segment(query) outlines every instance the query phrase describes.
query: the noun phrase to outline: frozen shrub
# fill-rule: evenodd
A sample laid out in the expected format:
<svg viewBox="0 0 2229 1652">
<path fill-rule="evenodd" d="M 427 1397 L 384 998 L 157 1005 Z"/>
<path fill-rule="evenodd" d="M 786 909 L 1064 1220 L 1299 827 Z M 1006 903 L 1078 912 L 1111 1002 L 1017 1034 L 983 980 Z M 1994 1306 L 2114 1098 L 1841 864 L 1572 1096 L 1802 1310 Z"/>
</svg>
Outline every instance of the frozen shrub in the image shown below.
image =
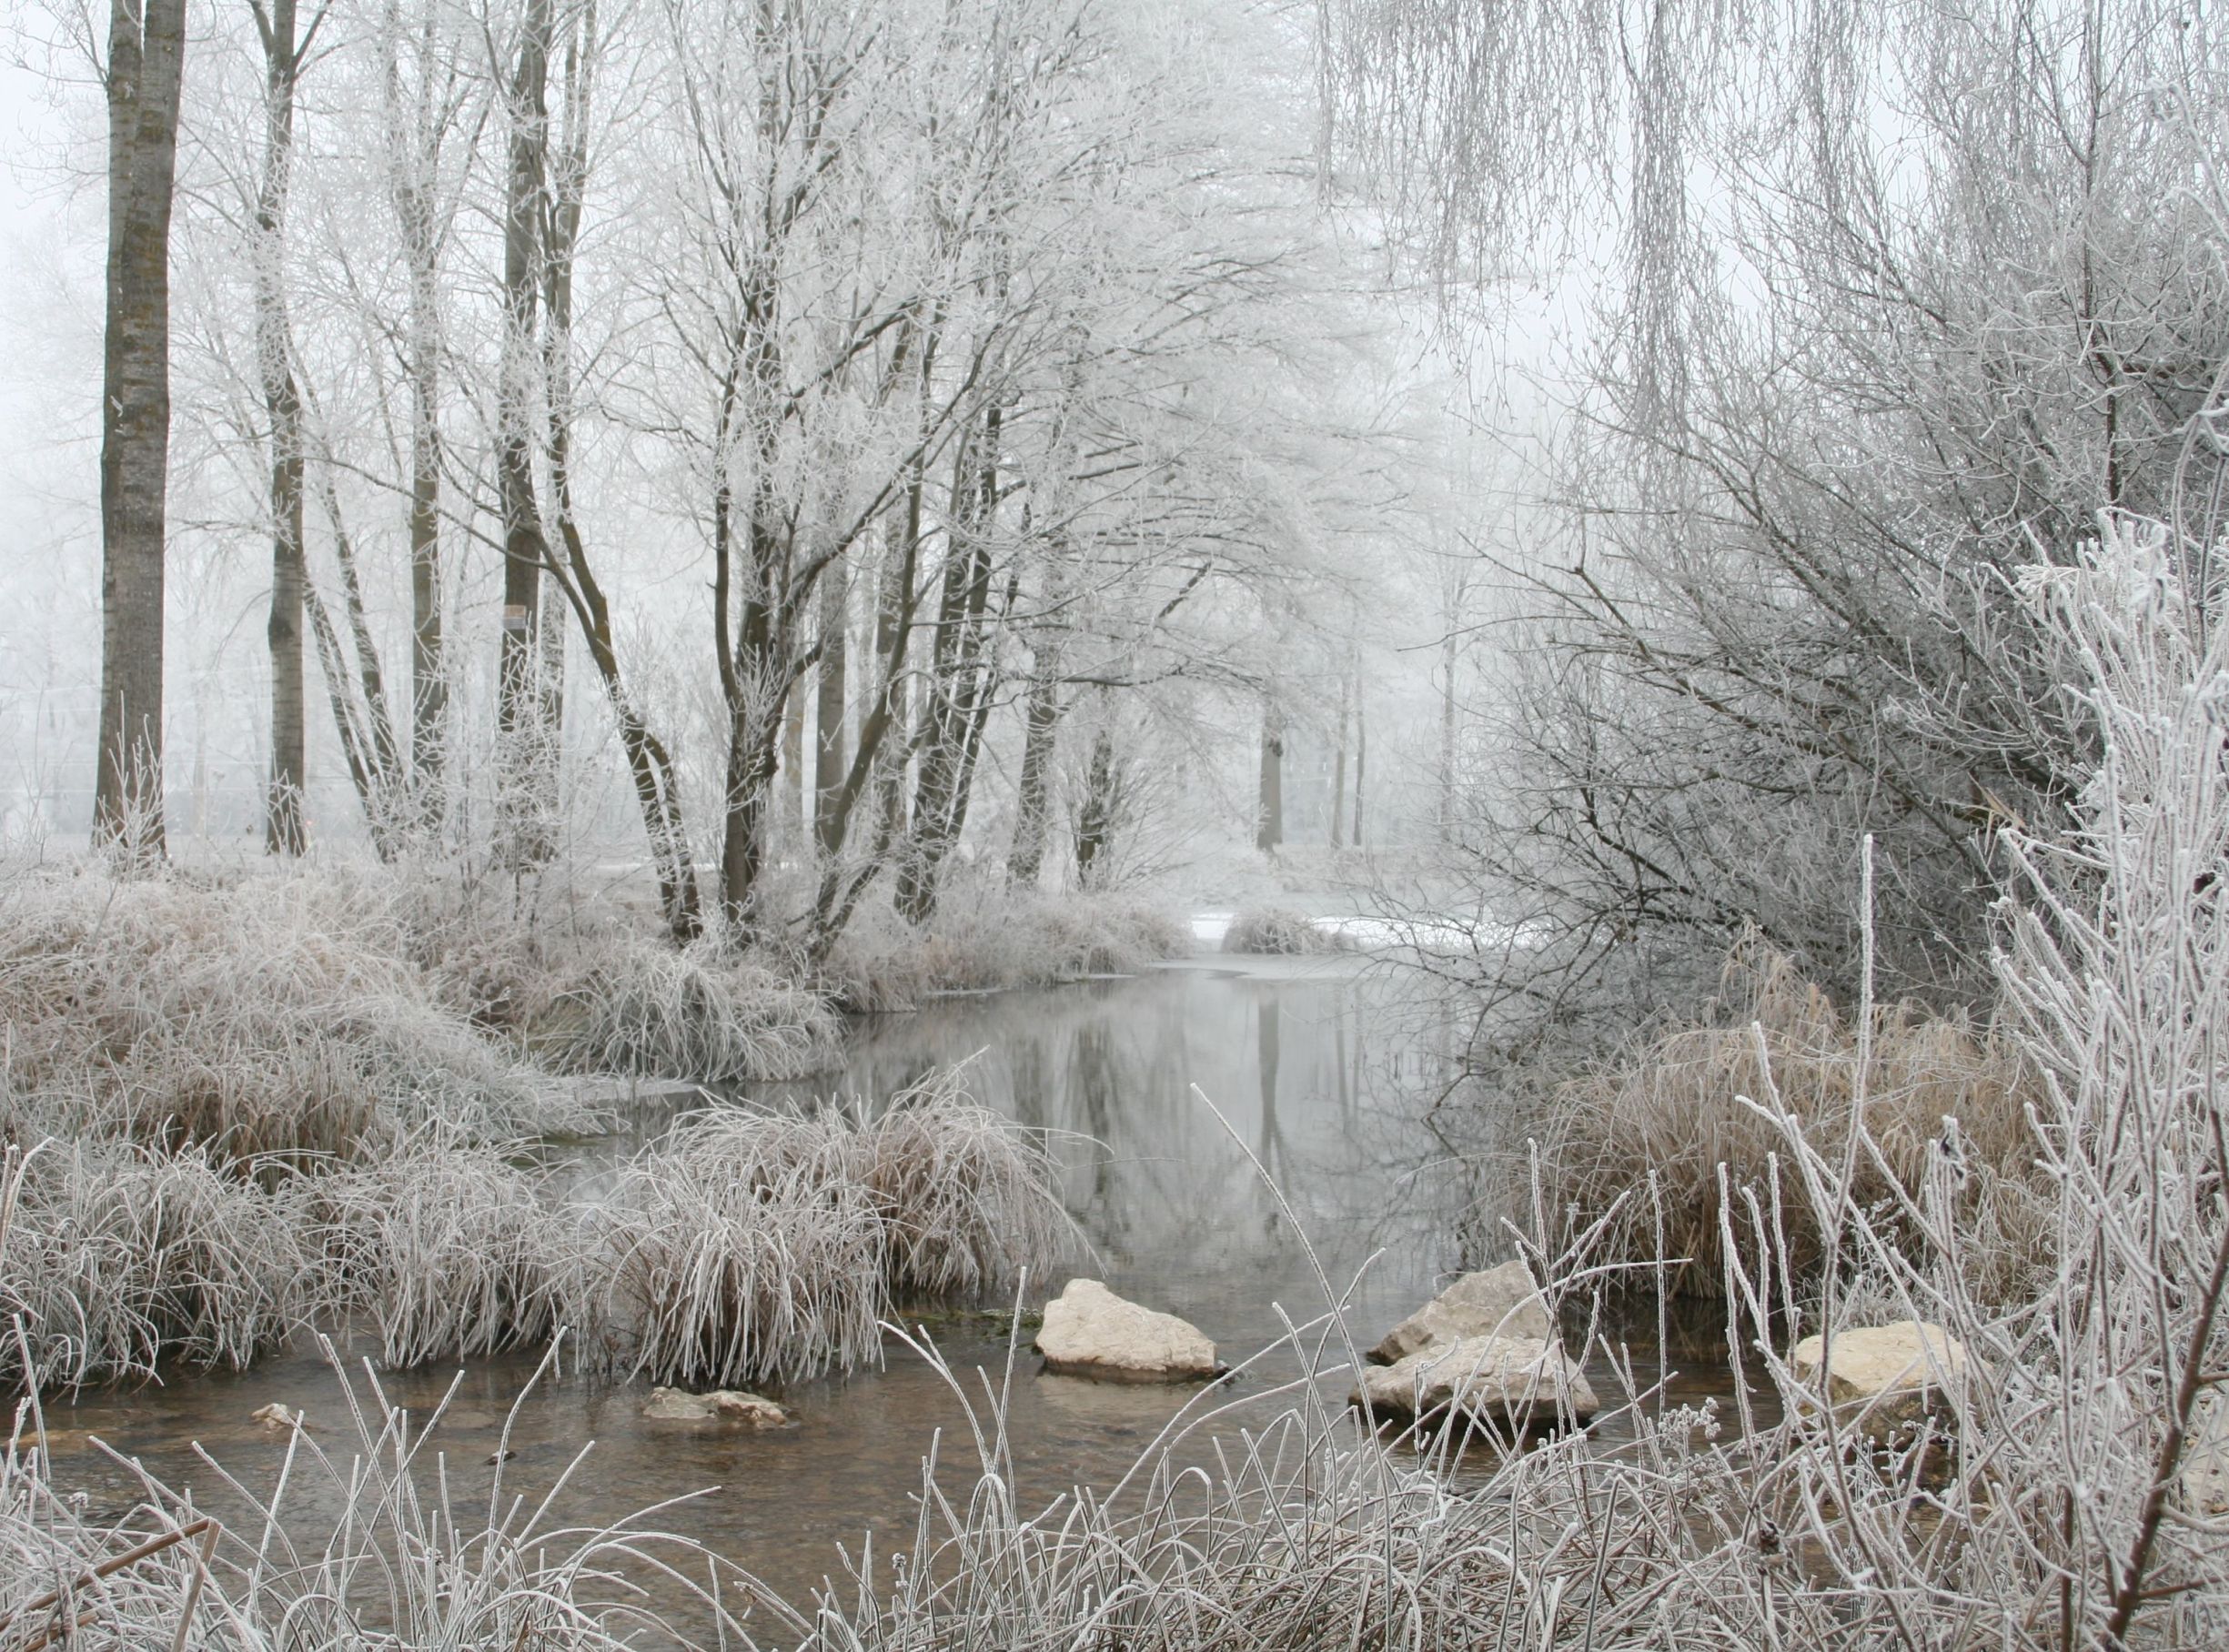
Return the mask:
<svg viewBox="0 0 2229 1652">
<path fill-rule="evenodd" d="M 1277 907 L 1261 907 L 1244 910 L 1235 916 L 1220 947 L 1225 953 L 1276 955 L 1319 955 L 1346 950 L 1346 943 L 1336 931 L 1325 929 L 1299 912 Z"/>
<path fill-rule="evenodd" d="M 564 981 L 545 1010 L 535 1016 L 557 1061 L 575 1072 L 617 1072 L 716 1082 L 747 1079 L 792 1079 L 823 1070 L 834 1062 L 838 1031 L 834 1017 L 819 994 L 750 960 L 727 957 L 710 942 L 682 951 L 647 938 L 612 939 Z"/>
<path fill-rule="evenodd" d="M 48 1143 L 29 1153 L 11 1148 L 5 1222 L 0 1224 L 0 1319 L 20 1319 L 21 1335 L 0 1338 L 0 1378 L 15 1385 L 66 1387 L 153 1373 L 160 1359 L 242 1368 L 288 1335 L 302 1320 L 302 1284 L 311 1271 L 282 1196 L 213 1165 L 204 1149 L 178 1151 L 127 1143 Z"/>
<path fill-rule="evenodd" d="M 1077 1242 L 1058 1194 L 1058 1167 L 1041 1137 L 972 1103 L 955 1070 L 936 1074 L 874 1113 L 830 1105 L 810 1114 L 715 1111 L 691 1116 L 630 1162 L 607 1203 L 586 1215 L 595 1237 L 584 1265 L 578 1323 L 595 1326 L 606 1351 L 663 1381 L 701 1386 L 809 1375 L 831 1365 L 847 1369 L 879 1354 L 877 1323 L 895 1297 L 980 1294 L 1061 1259 Z"/>
<path fill-rule="evenodd" d="M 366 1153 L 428 1120 L 491 1137 L 591 1125 L 590 1117 L 436 999 L 422 972 L 401 954 L 402 936 L 363 891 L 319 884 L 304 872 L 249 877 L 232 887 L 203 886 L 176 876 L 119 880 L 89 869 L 17 873 L 0 895 L 0 1014 L 11 1030 L 4 1054 L 12 1088 L 59 1105 L 76 1103 L 85 1128 L 140 1140 L 205 1143 L 225 1156 Z"/>
<path fill-rule="evenodd" d="M 378 1327 L 382 1361 L 395 1367 L 487 1354 L 544 1341 L 556 1330 L 560 1291 L 572 1262 L 569 1224 L 545 1199 L 541 1178 L 515 1165 L 492 1148 L 455 1140 L 444 1133 L 422 1130 L 378 1160 L 305 1180 L 295 1190 L 310 1214 L 309 1242 L 327 1267 L 328 1309 L 364 1311 Z"/>
<path fill-rule="evenodd" d="M 1538 1117 L 1519 1129 L 1540 1141 L 1549 1206 L 1568 1212 L 1580 1231 L 1600 1223 L 1603 1254 L 1625 1260 L 1676 1259 L 1675 1288 L 1711 1295 L 1722 1289 L 1721 1165 L 1727 1190 L 1762 1187 L 1786 1146 L 1781 1129 L 1753 1104 L 1770 1086 L 1820 1151 L 1839 1161 L 1852 1130 L 1860 1088 L 1860 1029 L 1783 957 L 1750 942 L 1729 957 L 1720 1023 L 1676 1028 L 1549 1092 Z M 2039 1097 L 2040 1075 L 2011 1038 L 1963 1017 L 1902 1003 L 1873 1009 L 1862 1120 L 1873 1148 L 1858 1162 L 1855 1195 L 1870 1204 L 1923 1179 L 1932 1155 L 1954 1151 L 1963 1174 L 1962 1221 L 1995 1240 L 1969 1253 L 1977 1287 L 2010 1300 L 2046 1260 L 2045 1210 L 2024 1108 Z M 1780 1212 L 1787 1262 L 1801 1273 L 1816 1267 L 1822 1240 L 1817 1224 L 1800 1205 Z"/>
<path fill-rule="evenodd" d="M 941 1073 L 892 1099 L 876 1117 L 854 1129 L 846 1143 L 853 1174 L 866 1186 L 885 1225 L 883 1273 L 897 1296 L 976 1294 L 1009 1284 L 1024 1267 L 1039 1271 L 1068 1254 L 1078 1237 L 1059 1197 L 1060 1169 L 1042 1137 L 972 1102 L 963 1087 L 963 1073 L 957 1069 Z"/>
<path fill-rule="evenodd" d="M 826 972 L 831 994 L 849 1008 L 864 1011 L 907 1009 L 932 993 L 991 991 L 1052 984 L 1081 976 L 1133 972 L 1160 959 L 1185 955 L 1193 947 L 1189 929 L 1140 899 L 1118 893 L 1050 897 L 997 890 L 971 900 L 965 886 L 948 892 L 931 925 L 917 930 L 886 911 L 862 914 L 831 958 Z"/>
<path fill-rule="evenodd" d="M 882 1223 L 864 1187 L 836 1171 L 825 1125 L 737 1113 L 697 1115 L 635 1158 L 592 1218 L 597 1246 L 578 1321 L 601 1330 L 608 1345 L 622 1345 L 634 1367 L 661 1381 L 705 1389 L 804 1376 L 833 1365 L 846 1370 L 876 1355 L 882 1293 Z"/>
</svg>

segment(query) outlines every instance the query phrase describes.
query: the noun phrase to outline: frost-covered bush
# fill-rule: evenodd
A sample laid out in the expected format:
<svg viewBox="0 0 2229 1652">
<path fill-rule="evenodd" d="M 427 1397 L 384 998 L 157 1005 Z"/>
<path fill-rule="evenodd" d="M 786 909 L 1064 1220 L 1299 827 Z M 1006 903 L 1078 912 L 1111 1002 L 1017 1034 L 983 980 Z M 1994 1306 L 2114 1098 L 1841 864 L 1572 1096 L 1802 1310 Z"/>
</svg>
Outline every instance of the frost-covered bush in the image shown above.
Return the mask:
<svg viewBox="0 0 2229 1652">
<path fill-rule="evenodd" d="M 292 1191 L 307 1219 L 305 1243 L 322 1269 L 321 1307 L 331 1315 L 362 1313 L 377 1327 L 383 1363 L 395 1367 L 484 1355 L 542 1342 L 559 1328 L 560 1303 L 576 1261 L 573 1222 L 548 1200 L 544 1177 L 512 1163 L 495 1150 L 430 1130 L 418 1133 L 376 1160 L 299 1181 Z"/>
<path fill-rule="evenodd" d="M 729 956 L 710 942 L 682 950 L 647 937 L 623 936 L 609 941 L 563 974 L 547 1006 L 532 1018 L 541 1030 L 540 1042 L 556 1062 L 576 1072 L 614 1072 L 713 1082 L 791 1079 L 824 1070 L 835 1063 L 839 1029 L 834 1016 L 819 993 L 751 959 Z"/>
<path fill-rule="evenodd" d="M 955 1068 L 933 1075 L 883 1104 L 872 1116 L 845 1127 L 841 1148 L 848 1174 L 866 1187 L 883 1224 L 883 1274 L 890 1290 L 901 1300 L 923 1295 L 976 1294 L 1008 1285 L 1026 1268 L 1040 1270 L 1072 1251 L 1079 1240 L 1059 1196 L 1060 1168 L 1043 1137 L 977 1104 L 965 1092 L 963 1071 Z"/>
<path fill-rule="evenodd" d="M 1142 898 L 1121 893 L 1081 893 L 1053 897 L 997 888 L 975 891 L 963 885 L 948 892 L 932 923 L 917 929 L 888 912 L 863 912 L 842 940 L 825 968 L 828 988 L 837 1000 L 851 1008 L 872 1011 L 910 1008 L 936 992 L 993 991 L 1052 984 L 1083 976 L 1133 972 L 1155 962 L 1188 953 L 1193 943 L 1187 928 Z"/>
<path fill-rule="evenodd" d="M 405 938 L 368 887 L 326 881 L 308 871 L 254 875 L 223 885 L 164 875 L 123 879 L 89 867 L 16 871 L 0 888 L 0 1016 L 10 1031 L 0 1054 L 12 1090 L 51 1109 L 75 1110 L 80 1129 L 142 1140 L 206 1143 L 223 1156 L 369 1153 L 428 1121 L 492 1138 L 591 1123 L 590 1117 L 437 997 L 428 976 L 404 954 Z"/>
<path fill-rule="evenodd" d="M 691 1116 L 630 1162 L 607 1200 L 580 1214 L 590 1239 L 582 1258 L 576 1323 L 595 1327 L 596 1345 L 657 1380 L 701 1386 L 801 1376 L 878 1357 L 878 1321 L 900 1299 L 994 1290 L 1065 1256 L 1079 1242 L 1058 1196 L 1059 1168 L 1040 1136 L 973 1103 L 958 1072 L 945 1072 L 869 1111 L 862 1103 L 799 1113 L 721 1109 Z"/>
<path fill-rule="evenodd" d="M 173 1150 L 126 1142 L 49 1142 L 31 1151 L 11 1147 L 0 1209 L 0 1322 L 18 1321 L 22 1334 L 0 1335 L 0 1383 L 64 1388 L 154 1374 L 160 1360 L 243 1368 L 301 1324 L 313 1270 L 287 1198 L 213 1163 L 206 1149 Z"/>
<path fill-rule="evenodd" d="M 876 1357 L 880 1342 L 883 1224 L 865 1186 L 845 1174 L 835 1133 L 817 1121 L 727 1112 L 694 1116 L 630 1162 L 604 1203 L 589 1214 L 595 1246 L 576 1322 L 596 1328 L 599 1342 L 660 1382 L 708 1389 L 809 1375 L 833 1365 L 846 1370 Z"/>
<path fill-rule="evenodd" d="M 1347 950 L 1350 944 L 1337 931 L 1321 926 L 1302 913 L 1278 907 L 1256 907 L 1236 913 L 1220 944 L 1225 953 L 1276 955 L 1319 955 Z"/>
<path fill-rule="evenodd" d="M 1964 1174 L 1959 1220 L 1991 1244 L 1969 1248 L 1980 1287 L 2009 1300 L 2032 1285 L 2035 1269 L 2048 1264 L 2050 1214 L 2025 1110 L 2041 1099 L 2042 1074 L 2003 1029 L 1907 1002 L 1875 1007 L 1868 1033 L 1781 955 L 1750 940 L 1727 959 L 1720 1012 L 1707 1022 L 1659 1032 L 1540 1096 L 1510 1133 L 1538 1143 L 1547 1197 L 1583 1229 L 1598 1225 L 1598 1255 L 1653 1263 L 1661 1255 L 1679 1259 L 1669 1282 L 1678 1293 L 1715 1296 L 1724 1285 L 1721 1173 L 1732 1188 L 1759 1185 L 1787 1150 L 1779 1124 L 1753 1105 L 1770 1083 L 1811 1142 L 1838 1160 L 1851 1139 L 1864 1055 L 1865 1127 L 1874 1146 L 1855 1165 L 1856 1194 L 1869 1205 L 1898 1185 L 1918 1185 L 1944 1139 L 1954 1140 Z M 1822 1233 L 1806 1205 L 1782 1208 L 1783 1262 L 1807 1274 L 1819 1264 Z M 1520 1179 L 1533 1167 L 1526 1161 L 1511 1166 Z"/>
</svg>

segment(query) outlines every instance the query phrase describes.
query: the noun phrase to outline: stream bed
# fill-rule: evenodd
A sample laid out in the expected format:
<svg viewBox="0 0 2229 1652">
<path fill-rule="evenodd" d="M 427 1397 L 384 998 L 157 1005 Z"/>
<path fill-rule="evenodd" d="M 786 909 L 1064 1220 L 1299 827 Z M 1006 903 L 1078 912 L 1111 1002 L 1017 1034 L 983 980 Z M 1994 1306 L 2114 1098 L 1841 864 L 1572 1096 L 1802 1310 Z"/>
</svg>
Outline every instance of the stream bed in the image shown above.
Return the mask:
<svg viewBox="0 0 2229 1652">
<path fill-rule="evenodd" d="M 1453 1030 L 1405 972 L 1339 957 L 1300 961 L 1202 959 L 1138 977 L 936 1002 L 915 1013 L 862 1022 L 842 1073 L 802 1084 L 753 1086 L 751 1100 L 788 1103 L 836 1092 L 886 1096 L 936 1066 L 966 1060 L 977 1100 L 1056 1137 L 1069 1207 L 1097 1254 L 1027 1290 L 1033 1309 L 1073 1274 L 1096 1274 L 1123 1294 L 1195 1321 L 1236 1365 L 1326 1309 L 1317 1267 L 1349 1298 L 1349 1326 L 1365 1347 L 1461 1266 L 1468 1194 L 1427 1123 L 1453 1073 Z M 531 1394 L 512 1422 L 503 1494 L 538 1497 L 593 1443 L 565 1492 L 566 1524 L 600 1524 L 696 1492 L 648 1524 L 692 1536 L 802 1603 L 872 1534 L 878 1555 L 908 1547 L 923 1458 L 936 1439 L 947 1488 L 964 1490 L 973 1454 L 965 1411 L 944 1381 L 912 1349 L 886 1335 L 883 1366 L 769 1390 L 799 1412 L 797 1425 L 771 1433 L 644 1420 L 645 1382 L 615 1385 L 563 1375 Z M 197 1442 L 250 1489 L 267 1486 L 284 1456 L 285 1435 L 258 1426 L 252 1414 L 274 1401 L 303 1409 L 316 1435 L 343 1456 L 352 1442 L 338 1378 L 313 1349 L 232 1374 L 174 1375 L 168 1382 L 48 1403 L 58 1483 L 119 1514 L 139 1496 L 134 1476 L 91 1444 L 95 1436 L 223 1517 L 242 1518 L 238 1497 L 193 1450 Z M 1022 1506 L 1039 1506 L 1073 1486 L 1111 1486 L 1196 1389 L 1104 1385 L 1040 1374 L 1024 1330 L 1014 1353 L 1009 1422 Z M 388 1397 L 423 1415 L 459 1385 L 436 1436 L 452 1495 L 468 1509 L 490 1492 L 489 1457 L 540 1356 L 524 1355 L 378 1375 Z M 943 1314 L 920 1319 L 956 1372 L 998 1383 L 1009 1355 L 1004 1333 L 986 1315 Z M 640 1116 L 626 1134 L 580 1151 L 580 1185 L 671 1118 Z M 1227 1391 L 1261 1395 L 1298 1371 L 1292 1351 L 1281 1348 Z"/>
</svg>

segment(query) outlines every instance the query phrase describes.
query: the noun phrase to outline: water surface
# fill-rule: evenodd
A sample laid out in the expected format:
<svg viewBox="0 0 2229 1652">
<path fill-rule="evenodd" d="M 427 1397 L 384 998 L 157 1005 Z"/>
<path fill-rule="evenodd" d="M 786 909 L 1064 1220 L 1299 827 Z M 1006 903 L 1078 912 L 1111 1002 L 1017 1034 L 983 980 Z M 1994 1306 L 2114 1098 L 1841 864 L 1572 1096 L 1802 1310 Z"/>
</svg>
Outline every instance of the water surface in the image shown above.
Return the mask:
<svg viewBox="0 0 2229 1652">
<path fill-rule="evenodd" d="M 1452 1077 L 1452 1027 L 1420 997 L 1414 978 L 1342 958 L 1225 969 L 1208 961 L 1142 977 L 939 1002 L 917 1013 L 862 1022 L 844 1073 L 810 1085 L 755 1087 L 752 1102 L 785 1104 L 833 1090 L 885 1096 L 939 1065 L 966 1060 L 975 1097 L 1024 1123 L 1057 1132 L 1068 1204 L 1097 1254 L 1029 1291 L 1034 1307 L 1073 1272 L 1095 1274 L 1122 1294 L 1193 1320 L 1236 1364 L 1326 1308 L 1318 1268 L 1348 1300 L 1348 1322 L 1365 1347 L 1462 1265 L 1464 1191 L 1424 1119 Z M 911 1547 L 911 1498 L 933 1439 L 961 1489 L 973 1453 L 965 1408 L 918 1355 L 890 1338 L 883 1366 L 772 1390 L 801 1414 L 797 1427 L 766 1434 L 641 1418 L 646 1386 L 562 1379 L 532 1395 L 513 1422 L 505 1490 L 538 1496 L 593 1441 L 566 1498 L 569 1521 L 600 1523 L 693 1491 L 706 1494 L 660 1516 L 802 1600 L 872 1532 L 879 1553 Z M 197 1441 L 251 1488 L 268 1483 L 284 1446 L 251 1415 L 273 1400 L 305 1409 L 320 1438 L 340 1447 L 349 1439 L 337 1378 L 309 1350 L 237 1375 L 194 1375 L 47 1407 L 60 1479 L 119 1514 L 136 1497 L 132 1476 L 91 1448 L 94 1435 L 237 1523 L 239 1503 L 192 1448 Z M 1014 1364 L 1008 1414 L 1023 1506 L 1034 1506 L 1075 1485 L 1110 1486 L 1195 1390 L 1117 1385 L 1041 1375 L 1024 1338 Z M 488 1463 L 535 1357 L 472 1362 L 435 1437 L 453 1494 L 467 1504 L 486 1497 L 496 1471 Z M 1010 1349 L 989 1323 L 950 1315 L 923 1323 L 956 1370 L 1003 1384 Z M 455 1366 L 377 1375 L 388 1397 L 424 1413 L 459 1379 Z M 1259 1396 L 1298 1368 L 1288 1349 L 1248 1375 L 1234 1392 Z M 662 1115 L 586 1153 L 583 1186 L 602 1162 L 662 1124 Z"/>
</svg>

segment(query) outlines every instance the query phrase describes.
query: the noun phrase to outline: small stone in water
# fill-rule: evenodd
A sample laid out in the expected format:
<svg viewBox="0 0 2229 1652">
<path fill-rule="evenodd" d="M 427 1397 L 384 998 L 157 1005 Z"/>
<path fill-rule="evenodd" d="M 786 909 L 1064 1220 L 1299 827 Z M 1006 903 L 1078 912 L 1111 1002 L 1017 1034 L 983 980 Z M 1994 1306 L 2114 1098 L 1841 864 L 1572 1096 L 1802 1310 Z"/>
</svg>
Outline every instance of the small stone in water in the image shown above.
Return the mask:
<svg viewBox="0 0 2229 1652">
<path fill-rule="evenodd" d="M 301 1410 L 289 1407 L 282 1403 L 274 1402 L 259 1408 L 253 1413 L 251 1420 L 270 1430 L 289 1429 L 305 1425 L 305 1415 Z"/>
<path fill-rule="evenodd" d="M 780 1404 L 743 1391 L 718 1390 L 698 1395 L 670 1387 L 654 1387 L 641 1415 L 655 1420 L 717 1420 L 744 1422 L 760 1430 L 784 1426 L 792 1420 L 792 1414 Z"/>
</svg>

